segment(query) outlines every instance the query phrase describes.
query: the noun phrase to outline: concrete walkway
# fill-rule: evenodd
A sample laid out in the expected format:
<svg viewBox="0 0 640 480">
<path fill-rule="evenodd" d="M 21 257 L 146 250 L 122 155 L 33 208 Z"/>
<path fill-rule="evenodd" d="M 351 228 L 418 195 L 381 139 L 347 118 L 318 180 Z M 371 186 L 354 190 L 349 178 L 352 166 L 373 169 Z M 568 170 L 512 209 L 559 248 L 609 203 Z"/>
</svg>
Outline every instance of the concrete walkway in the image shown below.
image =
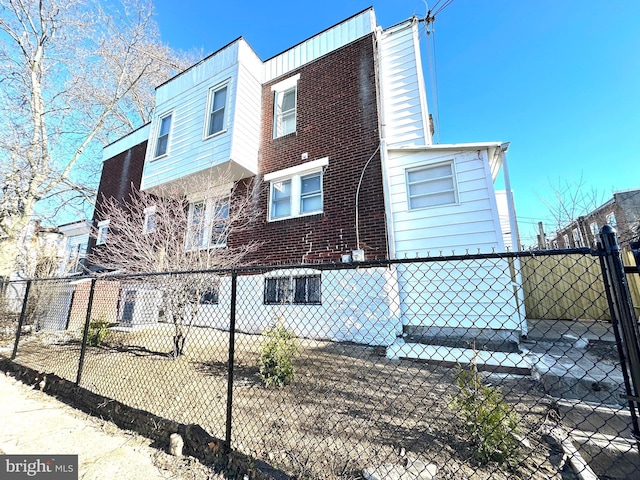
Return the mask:
<svg viewBox="0 0 640 480">
<path fill-rule="evenodd" d="M 90 416 L 63 403 L 0 372 L 0 454 L 45 454 L 53 455 L 78 454 L 79 479 L 89 480 L 117 479 L 121 480 L 188 479 L 217 478 L 210 469 L 188 457 L 176 458 L 150 446 L 151 441 L 139 435 L 118 429 L 115 425 Z"/>
</svg>

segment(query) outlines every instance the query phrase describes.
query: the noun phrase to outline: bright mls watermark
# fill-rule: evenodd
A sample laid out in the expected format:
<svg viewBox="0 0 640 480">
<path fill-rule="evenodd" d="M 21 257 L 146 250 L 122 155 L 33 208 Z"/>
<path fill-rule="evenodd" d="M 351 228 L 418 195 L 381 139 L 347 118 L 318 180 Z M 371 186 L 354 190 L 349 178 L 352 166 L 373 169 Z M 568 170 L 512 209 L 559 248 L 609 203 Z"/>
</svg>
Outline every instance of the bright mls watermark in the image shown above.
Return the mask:
<svg viewBox="0 0 640 480">
<path fill-rule="evenodd" d="M 0 478 L 9 480 L 28 479 L 69 480 L 78 480 L 78 455 L 0 455 Z"/>
</svg>

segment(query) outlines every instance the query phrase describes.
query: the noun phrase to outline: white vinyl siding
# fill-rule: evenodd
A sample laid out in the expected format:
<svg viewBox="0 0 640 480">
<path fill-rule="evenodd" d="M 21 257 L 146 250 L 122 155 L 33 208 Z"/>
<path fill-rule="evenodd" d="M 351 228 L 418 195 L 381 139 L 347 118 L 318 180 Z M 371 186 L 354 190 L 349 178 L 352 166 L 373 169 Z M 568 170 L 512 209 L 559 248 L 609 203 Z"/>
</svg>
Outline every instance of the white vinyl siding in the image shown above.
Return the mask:
<svg viewBox="0 0 640 480">
<path fill-rule="evenodd" d="M 396 257 L 435 254 L 465 253 L 469 249 L 477 254 L 479 248 L 482 252 L 503 251 L 504 246 L 496 200 L 488 164 L 488 156 L 486 151 L 465 151 L 455 152 L 421 149 L 406 151 L 400 149 L 391 150 L 387 162 L 389 174 L 388 180 L 395 253 Z M 457 203 L 413 210 L 409 208 L 409 200 L 406 172 L 440 164 L 445 159 L 453 159 L 452 168 L 455 173 L 458 199 Z"/>
<path fill-rule="evenodd" d="M 156 89 L 156 111 L 173 111 L 170 150 L 166 156 L 151 163 L 152 154 L 148 150 L 144 169 L 141 189 L 146 190 L 203 171 L 215 166 L 234 168 L 238 179 L 257 173 L 257 162 L 258 158 L 261 90 L 260 79 L 261 62 L 244 40 L 240 39 Z M 203 139 L 208 133 L 212 111 L 210 99 L 211 90 L 226 87 L 223 130 L 210 137 Z"/>
<path fill-rule="evenodd" d="M 385 125 L 385 139 L 388 145 L 410 145 L 421 146 L 431 144 L 431 136 L 428 121 L 428 109 L 421 63 L 419 44 L 417 31 L 418 25 L 410 20 L 382 32 L 380 46 L 380 72 L 382 111 L 384 117 L 381 122 Z"/>
</svg>

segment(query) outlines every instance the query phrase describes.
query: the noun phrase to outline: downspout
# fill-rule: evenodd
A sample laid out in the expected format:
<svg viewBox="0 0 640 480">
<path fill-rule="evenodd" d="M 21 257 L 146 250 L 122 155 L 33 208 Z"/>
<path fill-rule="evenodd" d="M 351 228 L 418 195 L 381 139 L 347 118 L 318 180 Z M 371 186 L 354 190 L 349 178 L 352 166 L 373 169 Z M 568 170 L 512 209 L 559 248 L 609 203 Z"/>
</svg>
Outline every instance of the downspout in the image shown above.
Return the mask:
<svg viewBox="0 0 640 480">
<path fill-rule="evenodd" d="M 508 168 L 507 151 L 510 145 L 510 142 L 506 142 L 500 145 L 500 150 L 502 158 L 502 165 L 507 201 L 512 244 L 515 251 L 520 251 L 521 247 L 519 234 L 515 212 L 515 204 L 511 188 Z"/>
<path fill-rule="evenodd" d="M 504 178 L 511 233 L 512 245 L 515 251 L 521 251 L 519 235 L 515 213 L 515 206 L 510 183 L 507 157 L 506 153 L 510 144 L 508 141 L 500 145 L 500 151 L 502 158 L 503 176 Z M 520 324 L 520 333 L 522 337 L 527 337 L 528 333 L 528 325 L 526 319 L 526 313 L 522 274 L 522 266 L 519 258 L 514 258 L 514 277 L 512 282 Z"/>
</svg>

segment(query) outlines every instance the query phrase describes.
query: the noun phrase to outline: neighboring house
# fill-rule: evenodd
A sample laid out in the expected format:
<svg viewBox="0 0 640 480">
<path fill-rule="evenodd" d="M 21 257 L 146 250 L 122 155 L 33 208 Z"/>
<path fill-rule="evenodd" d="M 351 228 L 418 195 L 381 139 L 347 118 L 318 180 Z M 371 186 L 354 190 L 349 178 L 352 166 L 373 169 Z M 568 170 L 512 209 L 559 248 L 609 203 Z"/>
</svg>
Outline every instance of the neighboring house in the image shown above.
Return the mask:
<svg viewBox="0 0 640 480">
<path fill-rule="evenodd" d="M 574 221 L 558 230 L 555 237 L 551 239 L 551 244 L 560 248 L 595 247 L 598 241 L 597 234 L 604 225 L 610 225 L 617 230 L 619 243 L 623 247 L 628 247 L 630 242 L 640 240 L 640 188 L 622 191 L 614 192 L 612 198 L 603 204 L 585 215 L 579 217 Z"/>
<path fill-rule="evenodd" d="M 157 88 L 155 112 L 152 122 L 106 147 L 96 213 L 104 195 L 126 200 L 131 186 L 154 193 L 162 186 L 207 174 L 212 166 L 230 172 L 236 185 L 254 177 L 265 185 L 259 200 L 265 215 L 248 230 L 230 233 L 226 245 L 240 245 L 254 237 L 266 242 L 245 260 L 254 264 L 308 264 L 303 272 L 280 271 L 264 275 L 263 287 L 242 303 L 251 306 L 252 315 L 238 316 L 248 323 L 237 328 L 256 332 L 268 325 L 282 303 L 288 304 L 287 320 L 299 335 L 390 345 L 407 325 L 431 326 L 431 319 L 414 311 L 415 300 L 405 295 L 409 288 L 423 288 L 417 303 L 428 304 L 434 290 L 447 287 L 436 281 L 426 289 L 432 271 L 420 277 L 406 269 L 370 268 L 367 288 L 349 278 L 355 274 L 349 270 L 321 271 L 313 269 L 315 263 L 387 259 L 456 253 L 499 252 L 518 245 L 515 214 L 506 167 L 502 173 L 508 194 L 496 194 L 494 184 L 506 162 L 507 142 L 434 145 L 432 141 L 418 37 L 419 20 L 415 17 L 386 29 L 378 27 L 371 7 L 263 62 L 242 37 L 230 43 Z M 476 328 L 506 330 L 517 337 L 526 328 L 515 299 L 508 266 L 494 266 L 483 271 L 480 283 L 490 289 L 508 290 L 499 317 L 471 306 Z M 109 219 L 95 216 L 94 225 L 100 232 L 99 239 L 108 242 Z M 326 318 L 326 325 L 309 325 L 304 320 L 305 310 L 314 309 L 314 318 Z M 193 192 L 190 209 L 207 209 L 207 199 Z M 226 309 L 215 294 L 204 309 Z M 336 289 L 339 280 L 353 290 L 350 295 Z M 454 315 L 444 322 L 452 328 L 459 319 Z M 204 316 L 199 323 L 213 325 L 213 316 Z M 353 309 L 360 298 L 363 310 Z M 263 322 L 252 321 L 261 313 Z M 215 238 L 212 232 L 202 238 Z"/>
<path fill-rule="evenodd" d="M 64 236 L 64 251 L 62 261 L 59 270 L 59 276 L 79 274 L 86 273 L 86 257 L 88 244 L 91 231 L 91 223 L 86 220 L 82 220 L 58 226 L 58 231 Z"/>
</svg>

